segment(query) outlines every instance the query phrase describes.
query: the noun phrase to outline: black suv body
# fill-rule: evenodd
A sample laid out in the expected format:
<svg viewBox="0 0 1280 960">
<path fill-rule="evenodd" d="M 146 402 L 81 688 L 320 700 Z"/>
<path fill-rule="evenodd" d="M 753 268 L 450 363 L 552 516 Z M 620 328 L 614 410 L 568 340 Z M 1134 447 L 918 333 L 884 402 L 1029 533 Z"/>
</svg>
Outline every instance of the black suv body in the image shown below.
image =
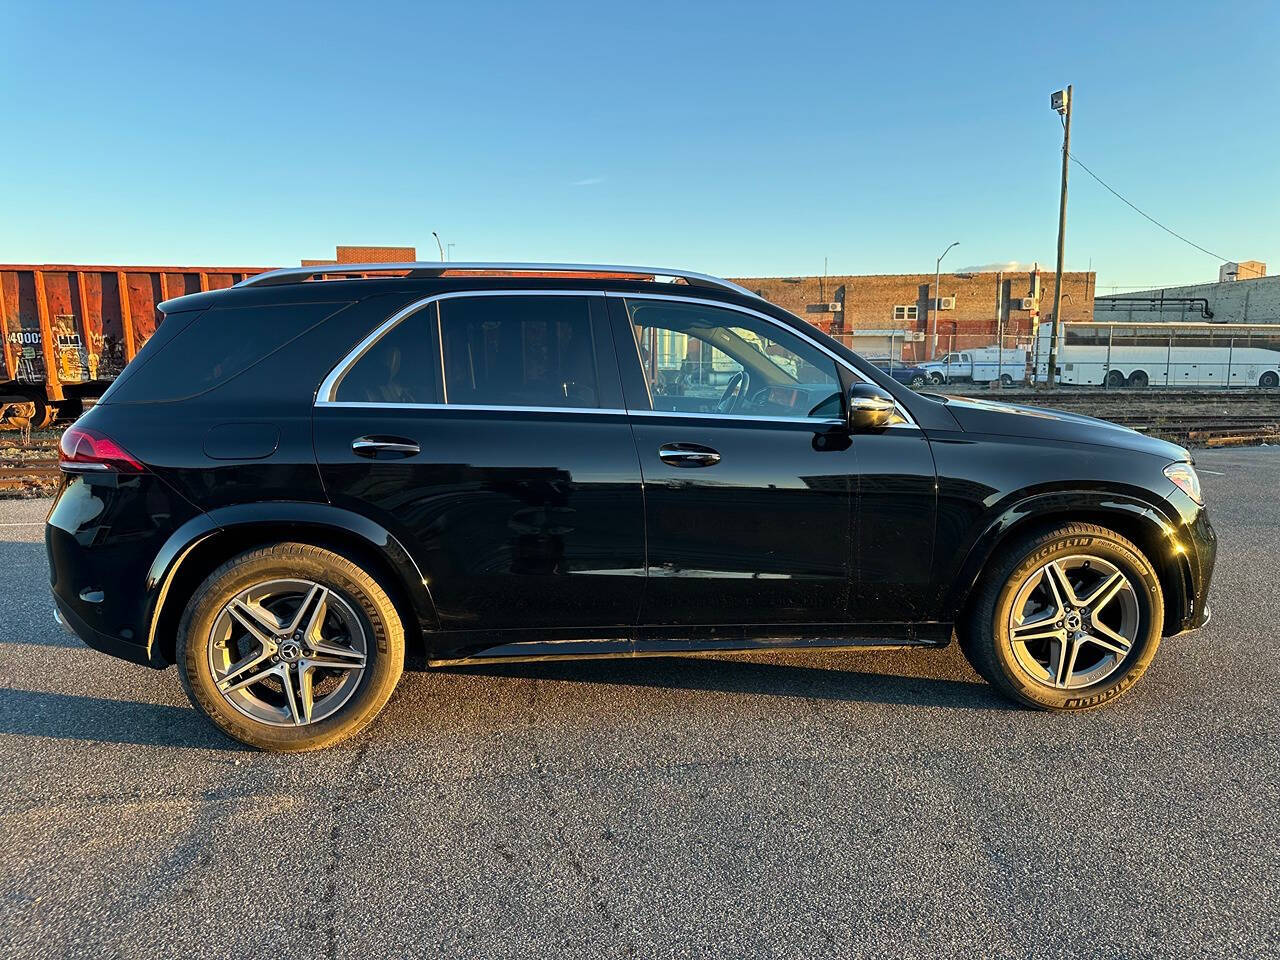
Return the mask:
<svg viewBox="0 0 1280 960">
<path fill-rule="evenodd" d="M 1216 544 L 1185 449 L 1102 421 L 1048 410 L 917 394 L 800 319 L 723 280 L 631 268 L 363 265 L 348 279 L 281 270 L 230 289 L 167 301 L 164 323 L 107 393 L 63 437 L 63 483 L 49 517 L 47 539 L 58 618 L 95 649 L 155 668 L 178 663 L 192 698 L 228 733 L 266 748 L 303 749 L 331 742 L 370 720 L 395 685 L 407 645 L 436 665 L 481 660 L 852 645 L 943 645 L 957 632 L 976 668 L 1008 694 L 1028 704 L 1072 710 L 1109 700 L 1139 677 L 1162 637 L 1203 625 Z"/>
</svg>

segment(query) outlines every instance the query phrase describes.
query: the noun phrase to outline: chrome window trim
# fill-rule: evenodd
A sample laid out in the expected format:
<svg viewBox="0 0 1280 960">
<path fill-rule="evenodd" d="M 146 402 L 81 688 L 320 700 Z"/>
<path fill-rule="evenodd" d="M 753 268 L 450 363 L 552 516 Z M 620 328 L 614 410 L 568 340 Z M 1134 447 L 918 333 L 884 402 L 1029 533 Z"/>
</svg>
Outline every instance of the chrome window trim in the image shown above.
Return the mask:
<svg viewBox="0 0 1280 960">
<path fill-rule="evenodd" d="M 462 297 L 495 296 L 533 296 L 600 297 L 603 291 L 595 290 L 510 290 L 451 291 L 432 295 L 408 304 L 379 325 L 357 344 L 326 376 L 317 391 L 315 406 L 338 404 L 333 398 L 344 376 L 383 336 L 409 316 L 430 305 L 444 300 Z M 435 320 L 437 333 L 438 361 L 442 396 L 447 400 L 443 366 L 443 346 L 440 334 L 440 311 L 437 305 Z M 471 409 L 479 409 L 476 405 L 450 404 L 455 408 L 467 407 Z M 425 406 L 417 404 L 388 404 L 381 406 Z M 534 409 L 523 407 L 512 407 L 506 409 Z M 623 409 L 619 408 L 590 408 L 595 409 Z"/>
<path fill-rule="evenodd" d="M 551 413 L 626 416 L 630 412 L 622 408 L 592 408 L 576 407 L 479 405 L 451 403 L 409 403 L 366 401 L 327 401 L 316 405 L 338 408 L 367 409 L 412 409 L 469 412 L 474 411 L 512 413 Z"/>
<path fill-rule="evenodd" d="M 792 422 L 818 424 L 828 423 L 826 419 L 799 417 L 747 417 L 732 413 L 700 413 L 653 410 L 650 395 L 650 410 L 613 407 L 587 408 L 448 404 L 443 367 L 443 343 L 440 334 L 441 314 L 439 301 L 464 297 L 515 296 L 603 297 L 609 299 L 649 299 L 691 304 L 732 311 L 756 317 L 798 337 L 828 356 L 839 366 L 863 382 L 875 385 L 873 381 L 825 346 L 780 320 L 747 307 L 703 298 L 657 293 L 576 289 L 556 290 L 511 288 L 506 290 L 458 290 L 430 295 L 406 305 L 367 334 L 327 375 L 318 389 L 314 406 L 362 408 L 449 409 L 455 410 L 598 413 L 746 421 Z M 347 401 L 334 401 L 333 396 L 346 373 L 387 333 L 406 318 L 431 304 L 436 304 L 437 348 L 441 393 L 447 402 L 435 404 Z M 883 429 L 919 429 L 909 412 L 899 403 L 896 408 L 905 421 Z"/>
<path fill-rule="evenodd" d="M 845 421 L 839 418 L 793 417 L 760 415 L 748 416 L 737 414 L 706 413 L 679 411 L 651 410 L 631 410 L 627 413 L 632 416 L 705 419 L 724 421 L 738 421 L 746 424 L 757 422 L 795 423 L 816 426 L 843 426 Z"/>
<path fill-rule="evenodd" d="M 779 422 L 826 426 L 840 426 L 845 422 L 838 418 L 821 418 L 738 415 L 656 410 L 628 410 L 620 408 L 602 408 L 478 405 L 438 403 L 407 403 L 368 401 L 330 401 L 319 405 L 334 408 L 367 409 L 413 409 L 464 412 L 481 411 L 485 412 L 590 415 L 617 417 L 634 416 L 726 420 L 737 420 L 745 425 L 755 422 Z"/>
</svg>

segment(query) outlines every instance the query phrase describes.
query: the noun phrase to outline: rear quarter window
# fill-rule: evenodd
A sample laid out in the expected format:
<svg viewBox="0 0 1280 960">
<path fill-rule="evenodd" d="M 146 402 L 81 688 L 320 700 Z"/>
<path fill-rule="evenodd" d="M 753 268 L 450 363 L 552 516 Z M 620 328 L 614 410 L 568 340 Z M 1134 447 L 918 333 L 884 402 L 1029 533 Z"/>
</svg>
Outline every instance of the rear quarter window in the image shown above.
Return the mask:
<svg viewBox="0 0 1280 960">
<path fill-rule="evenodd" d="M 211 308 L 183 327 L 153 350 L 150 340 L 100 402 L 129 403 L 168 402 L 193 398 L 221 386 L 267 358 L 349 304 L 345 303 L 311 303 L 243 307 Z M 167 317 L 161 329 L 171 322 Z"/>
</svg>

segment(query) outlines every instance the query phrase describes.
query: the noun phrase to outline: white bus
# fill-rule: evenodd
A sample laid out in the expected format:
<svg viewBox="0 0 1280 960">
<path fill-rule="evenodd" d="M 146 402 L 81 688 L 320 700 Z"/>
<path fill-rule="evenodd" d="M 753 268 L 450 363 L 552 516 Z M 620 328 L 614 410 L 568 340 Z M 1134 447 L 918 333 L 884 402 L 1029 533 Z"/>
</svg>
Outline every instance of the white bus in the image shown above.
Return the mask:
<svg viewBox="0 0 1280 960">
<path fill-rule="evenodd" d="M 1199 386 L 1277 387 L 1280 383 L 1280 324 L 1223 324 L 1203 322 L 1143 323 L 1062 323 L 1059 337 L 1056 380 L 1061 384 L 1104 385 L 1108 387 Z M 1046 381 L 1052 324 L 1044 321 L 1038 327 L 1033 350 L 1036 382 Z"/>
</svg>

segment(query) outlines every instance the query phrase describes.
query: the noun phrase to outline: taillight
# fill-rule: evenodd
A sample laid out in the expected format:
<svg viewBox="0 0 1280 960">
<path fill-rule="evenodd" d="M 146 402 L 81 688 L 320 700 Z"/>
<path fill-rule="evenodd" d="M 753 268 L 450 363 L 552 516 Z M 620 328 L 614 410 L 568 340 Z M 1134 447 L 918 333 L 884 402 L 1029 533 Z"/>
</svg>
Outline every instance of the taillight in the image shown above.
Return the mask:
<svg viewBox="0 0 1280 960">
<path fill-rule="evenodd" d="M 60 441 L 60 469 L 71 472 L 106 471 L 124 473 L 139 473 L 144 471 L 143 465 L 113 440 L 100 432 L 89 428 L 73 426 L 64 432 Z"/>
</svg>

